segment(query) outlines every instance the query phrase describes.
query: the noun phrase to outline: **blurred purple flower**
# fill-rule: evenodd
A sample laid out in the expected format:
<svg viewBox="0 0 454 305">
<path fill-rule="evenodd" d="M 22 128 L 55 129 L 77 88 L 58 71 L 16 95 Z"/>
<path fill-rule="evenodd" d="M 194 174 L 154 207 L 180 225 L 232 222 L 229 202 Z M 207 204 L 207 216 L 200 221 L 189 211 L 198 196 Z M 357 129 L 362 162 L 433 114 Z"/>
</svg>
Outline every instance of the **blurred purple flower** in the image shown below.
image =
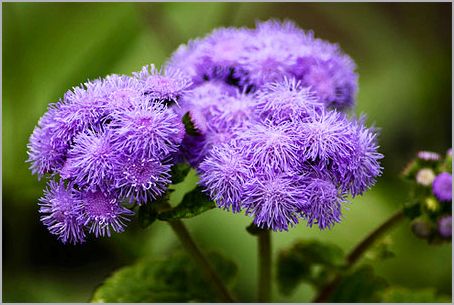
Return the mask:
<svg viewBox="0 0 454 305">
<path fill-rule="evenodd" d="M 438 221 L 438 230 L 441 236 L 445 238 L 450 238 L 452 235 L 452 215 L 444 215 L 446 216 L 442 216 Z"/>
<path fill-rule="evenodd" d="M 452 176 L 451 174 L 447 172 L 443 172 L 436 176 L 436 177 L 433 182 L 432 187 L 433 194 L 437 197 L 437 199 L 443 202 L 448 202 L 452 200 Z"/>
</svg>

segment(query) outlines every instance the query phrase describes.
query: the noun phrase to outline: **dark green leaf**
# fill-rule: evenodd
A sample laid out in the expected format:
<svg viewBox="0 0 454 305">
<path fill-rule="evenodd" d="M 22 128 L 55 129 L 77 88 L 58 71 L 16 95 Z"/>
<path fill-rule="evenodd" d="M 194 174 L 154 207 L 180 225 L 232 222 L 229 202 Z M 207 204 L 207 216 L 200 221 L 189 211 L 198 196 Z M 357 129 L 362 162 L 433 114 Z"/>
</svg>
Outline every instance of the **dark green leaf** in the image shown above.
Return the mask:
<svg viewBox="0 0 454 305">
<path fill-rule="evenodd" d="M 158 258 L 142 260 L 131 266 L 125 267 L 116 272 L 109 278 L 95 291 L 92 302 L 186 302 L 190 301 L 197 302 L 210 302 L 217 301 L 216 296 L 211 287 L 202 276 L 202 273 L 197 268 L 190 257 L 182 253 L 176 253 L 169 257 L 157 259 Z M 226 285 L 231 285 L 237 272 L 237 266 L 231 261 L 226 259 L 218 253 L 209 253 L 208 258 Z"/>
<path fill-rule="evenodd" d="M 173 165 L 171 169 L 171 178 L 172 184 L 177 184 L 184 181 L 185 178 L 189 172 L 191 168 L 189 164 L 185 163 L 178 163 L 174 165 Z"/>
<path fill-rule="evenodd" d="M 152 224 L 157 218 L 158 214 L 157 207 L 156 209 L 156 204 L 152 203 L 148 203 L 146 204 L 142 204 L 139 208 L 138 215 L 138 219 L 139 225 L 143 228 L 145 228 Z"/>
<path fill-rule="evenodd" d="M 331 279 L 336 271 L 343 267 L 344 263 L 344 258 L 343 251 L 334 244 L 324 243 L 317 241 L 299 241 L 289 249 L 280 252 L 277 263 L 277 276 L 279 288 L 282 293 L 288 295 L 293 292 L 300 282 L 306 282 L 317 286 L 322 285 Z"/>
<path fill-rule="evenodd" d="M 380 302 L 380 292 L 389 285 L 384 279 L 374 274 L 373 268 L 369 265 L 364 265 L 344 276 L 341 280 L 338 285 L 329 298 L 329 302 Z"/>
<path fill-rule="evenodd" d="M 417 290 L 413 290 L 397 287 L 389 287 L 382 292 L 382 302 L 391 303 L 451 303 L 451 297 L 446 295 L 437 295 L 435 289 L 431 288 Z"/>
<path fill-rule="evenodd" d="M 411 202 L 413 203 L 408 203 L 404 205 L 404 213 L 408 218 L 413 219 L 421 215 L 421 206 L 419 202 Z"/>
<path fill-rule="evenodd" d="M 184 124 L 186 133 L 193 136 L 199 136 L 200 134 L 199 130 L 196 127 L 193 122 L 191 117 L 190 112 L 186 112 L 182 119 L 183 123 Z"/>
<path fill-rule="evenodd" d="M 215 203 L 209 199 L 207 195 L 202 192 L 202 188 L 199 186 L 192 191 L 186 194 L 179 205 L 171 209 L 164 211 L 159 214 L 158 219 L 165 221 L 178 219 L 185 218 L 190 218 L 200 214 L 209 210 L 216 207 Z"/>
</svg>

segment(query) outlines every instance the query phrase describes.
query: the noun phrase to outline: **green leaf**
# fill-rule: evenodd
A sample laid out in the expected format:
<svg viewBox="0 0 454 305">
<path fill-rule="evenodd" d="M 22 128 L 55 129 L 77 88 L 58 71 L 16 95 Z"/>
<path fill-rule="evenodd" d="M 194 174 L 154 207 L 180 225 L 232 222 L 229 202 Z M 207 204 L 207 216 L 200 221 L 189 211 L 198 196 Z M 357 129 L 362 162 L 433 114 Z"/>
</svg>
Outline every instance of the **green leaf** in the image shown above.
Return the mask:
<svg viewBox="0 0 454 305">
<path fill-rule="evenodd" d="M 186 133 L 193 136 L 199 136 L 200 134 L 199 130 L 198 130 L 193 122 L 191 117 L 190 112 L 186 112 L 182 119 L 183 125 L 184 123 Z"/>
<path fill-rule="evenodd" d="M 189 164 L 185 163 L 177 163 L 171 167 L 171 178 L 172 184 L 177 184 L 183 182 L 185 178 L 188 174 L 191 168 Z"/>
<path fill-rule="evenodd" d="M 216 204 L 212 201 L 202 192 L 202 188 L 199 186 L 192 191 L 186 194 L 183 198 L 180 204 L 173 208 L 162 212 L 158 215 L 158 219 L 165 221 L 178 219 L 185 218 L 191 218 L 216 207 Z"/>
<path fill-rule="evenodd" d="M 277 277 L 279 289 L 283 294 L 288 295 L 292 293 L 301 282 L 306 282 L 316 286 L 323 285 L 333 277 L 335 272 L 344 267 L 344 256 L 342 250 L 337 245 L 315 241 L 299 241 L 290 248 L 280 252 L 277 262 Z"/>
<path fill-rule="evenodd" d="M 192 301 L 193 302 L 211 302 L 216 301 L 216 295 L 189 256 L 184 253 L 176 253 L 166 258 L 154 258 L 142 260 L 133 265 L 125 267 L 117 271 L 110 277 L 95 291 L 92 302 L 184 302 Z M 237 272 L 237 266 L 231 261 L 216 253 L 209 253 L 208 258 L 226 285 L 231 285 Z"/>
<path fill-rule="evenodd" d="M 380 302 L 380 292 L 389 285 L 384 279 L 374 274 L 373 268 L 369 265 L 364 265 L 352 271 L 344 276 L 343 277 L 329 298 L 328 302 Z"/>
<path fill-rule="evenodd" d="M 157 205 L 153 203 L 149 203 L 145 204 L 142 204 L 139 208 L 138 215 L 138 219 L 139 225 L 143 228 L 145 228 L 152 224 L 153 222 L 157 220 L 158 212 L 157 208 L 156 207 Z"/>
<path fill-rule="evenodd" d="M 451 303 L 451 297 L 446 295 L 437 295 L 435 289 L 431 288 L 422 289 L 418 290 L 412 290 L 404 288 L 398 287 L 389 287 L 382 292 L 382 302 L 391 303 Z"/>
</svg>

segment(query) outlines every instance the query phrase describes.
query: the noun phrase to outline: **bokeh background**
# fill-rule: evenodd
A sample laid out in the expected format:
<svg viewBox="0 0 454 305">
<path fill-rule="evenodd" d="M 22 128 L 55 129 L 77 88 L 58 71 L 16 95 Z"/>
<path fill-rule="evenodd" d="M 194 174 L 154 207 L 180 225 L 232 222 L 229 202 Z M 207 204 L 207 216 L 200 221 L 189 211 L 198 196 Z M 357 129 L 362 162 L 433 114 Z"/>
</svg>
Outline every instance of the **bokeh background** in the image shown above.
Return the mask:
<svg viewBox="0 0 454 305">
<path fill-rule="evenodd" d="M 451 145 L 451 3 L 436 4 L 412 3 L 323 4 L 301 3 L 109 3 L 3 3 L 2 105 L 3 165 L 3 302 L 83 302 L 89 300 L 93 291 L 113 270 L 133 262 L 141 256 L 163 255 L 179 244 L 166 223 L 156 223 L 146 229 L 139 228 L 135 220 L 125 233 L 104 239 L 92 240 L 81 246 L 61 245 L 39 222 L 37 202 L 46 183 L 32 176 L 25 161 L 28 138 L 39 118 L 45 111 L 48 103 L 57 101 L 67 89 L 87 80 L 111 73 L 131 73 L 150 63 L 161 65 L 178 45 L 220 26 L 253 26 L 256 19 L 265 20 L 272 17 L 292 19 L 304 29 L 312 29 L 318 37 L 337 43 L 357 62 L 360 79 L 357 113 L 367 112 L 369 125 L 374 123 L 382 129 L 380 141 L 385 171 L 374 189 L 355 199 L 345 212 L 343 222 L 330 231 L 321 231 L 301 225 L 286 233 L 273 233 L 274 255 L 297 239 L 318 239 L 334 242 L 347 251 L 370 230 L 394 212 L 407 199 L 407 185 L 397 177 L 407 161 L 422 149 L 444 153 Z M 439 293 L 451 295 L 452 279 L 451 244 L 431 246 L 412 236 L 407 220 L 389 233 L 396 256 L 375 265 L 376 272 L 385 277 L 394 285 L 410 288 L 435 287 Z M 199 217 L 185 221 L 203 249 L 215 249 L 235 259 L 239 266 L 235 293 L 245 301 L 253 301 L 256 287 L 256 241 L 245 230 L 251 218 L 213 209 Z M 274 288 L 274 301 L 308 302 L 315 293 L 309 286 L 301 285 L 293 297 L 284 297 Z M 186 184 L 193 187 L 194 179 Z"/>
</svg>

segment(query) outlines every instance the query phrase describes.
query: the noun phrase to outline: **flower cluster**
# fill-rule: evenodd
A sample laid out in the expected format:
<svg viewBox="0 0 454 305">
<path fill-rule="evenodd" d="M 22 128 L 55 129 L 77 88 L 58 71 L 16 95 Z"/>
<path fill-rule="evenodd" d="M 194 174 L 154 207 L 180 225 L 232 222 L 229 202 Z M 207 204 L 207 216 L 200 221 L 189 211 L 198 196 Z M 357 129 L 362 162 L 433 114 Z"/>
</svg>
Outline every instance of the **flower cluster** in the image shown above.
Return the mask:
<svg viewBox="0 0 454 305">
<path fill-rule="evenodd" d="M 180 116 L 188 115 L 196 132 L 183 137 L 182 152 L 192 166 L 198 170 L 201 184 L 219 207 L 236 213 L 242 211 L 253 217 L 257 226 L 278 231 L 286 230 L 304 218 L 310 226 L 317 224 L 321 229 L 330 228 L 341 220 L 342 206 L 347 200 L 347 195 L 358 196 L 372 186 L 382 170 L 379 161 L 383 156 L 378 152 L 377 134 L 374 128 L 365 128 L 365 117 L 349 118 L 343 111 L 353 107 L 357 86 L 357 78 L 354 62 L 335 45 L 313 37 L 312 33 L 303 31 L 291 22 L 270 21 L 257 24 L 256 29 L 236 28 L 217 29 L 203 39 L 197 39 L 179 47 L 167 63 L 169 67 L 181 69 L 191 76 L 194 84 L 192 92 L 182 96 L 179 111 Z"/>
<path fill-rule="evenodd" d="M 29 162 L 32 172 L 40 177 L 46 175 L 50 177 L 47 190 L 39 202 L 42 223 L 64 243 L 78 243 L 84 241 L 88 232 L 97 236 L 110 236 L 112 231 L 123 232 L 128 216 L 134 213 L 123 205 L 132 202 L 143 204 L 155 199 L 163 193 L 170 182 L 170 169 L 184 134 L 184 128 L 178 115 L 166 104 L 170 101 L 177 102 L 191 85 L 191 80 L 176 69 L 168 69 L 160 72 L 153 66 L 146 66 L 138 73 L 134 73 L 132 77 L 123 75 L 112 75 L 83 84 L 68 91 L 60 101 L 50 105 L 31 135 L 28 147 Z"/>
<path fill-rule="evenodd" d="M 426 240 L 431 243 L 437 243 L 441 241 L 450 241 L 452 237 L 452 152 L 450 148 L 445 156 L 429 151 L 422 151 L 418 152 L 416 157 L 407 165 L 403 172 L 404 178 L 411 182 L 413 188 L 412 197 L 410 203 L 405 206 L 405 212 L 412 220 L 411 227 L 414 234 L 418 237 Z"/>
<path fill-rule="evenodd" d="M 253 217 L 257 226 L 278 231 L 286 230 L 304 218 L 309 226 L 316 224 L 321 229 L 330 228 L 342 219 L 342 207 L 348 197 L 360 195 L 372 186 L 382 171 L 375 128 L 366 128 L 364 116 L 351 118 L 344 112 L 353 108 L 357 90 L 357 76 L 354 63 L 338 46 L 314 37 L 313 33 L 303 31 L 293 23 L 272 21 L 257 23 L 255 29 L 239 28 L 220 28 L 203 38 L 193 40 L 177 49 L 161 71 L 150 65 L 131 76 L 112 75 L 86 83 L 67 92 L 59 102 L 51 104 L 33 132 L 28 147 L 31 170 L 40 177 L 47 174 L 51 179 L 40 204 L 43 223 L 63 242 L 75 243 L 84 241 L 87 233 L 103 236 L 122 231 L 132 212 L 123 205 L 130 203 L 144 204 L 162 195 L 171 181 L 170 167 L 177 162 L 186 161 L 200 173 L 200 183 L 219 207 L 237 213 L 242 211 Z M 442 181 L 436 187 L 445 190 Z"/>
<path fill-rule="evenodd" d="M 342 52 L 338 45 L 315 38 L 312 32 L 305 32 L 289 21 L 281 22 L 270 20 L 270 21 L 258 23 L 255 29 L 239 28 L 225 28 L 217 29 L 204 38 L 192 40 L 186 45 L 180 46 L 169 61 L 169 66 L 181 68 L 190 75 L 196 85 L 202 84 L 207 80 L 220 80 L 248 90 L 256 90 L 267 84 L 287 78 L 294 78 L 307 88 L 313 88 L 320 102 L 331 108 L 344 109 L 350 108 L 354 105 L 357 88 L 357 75 L 355 71 L 355 65 L 351 58 Z"/>
</svg>

